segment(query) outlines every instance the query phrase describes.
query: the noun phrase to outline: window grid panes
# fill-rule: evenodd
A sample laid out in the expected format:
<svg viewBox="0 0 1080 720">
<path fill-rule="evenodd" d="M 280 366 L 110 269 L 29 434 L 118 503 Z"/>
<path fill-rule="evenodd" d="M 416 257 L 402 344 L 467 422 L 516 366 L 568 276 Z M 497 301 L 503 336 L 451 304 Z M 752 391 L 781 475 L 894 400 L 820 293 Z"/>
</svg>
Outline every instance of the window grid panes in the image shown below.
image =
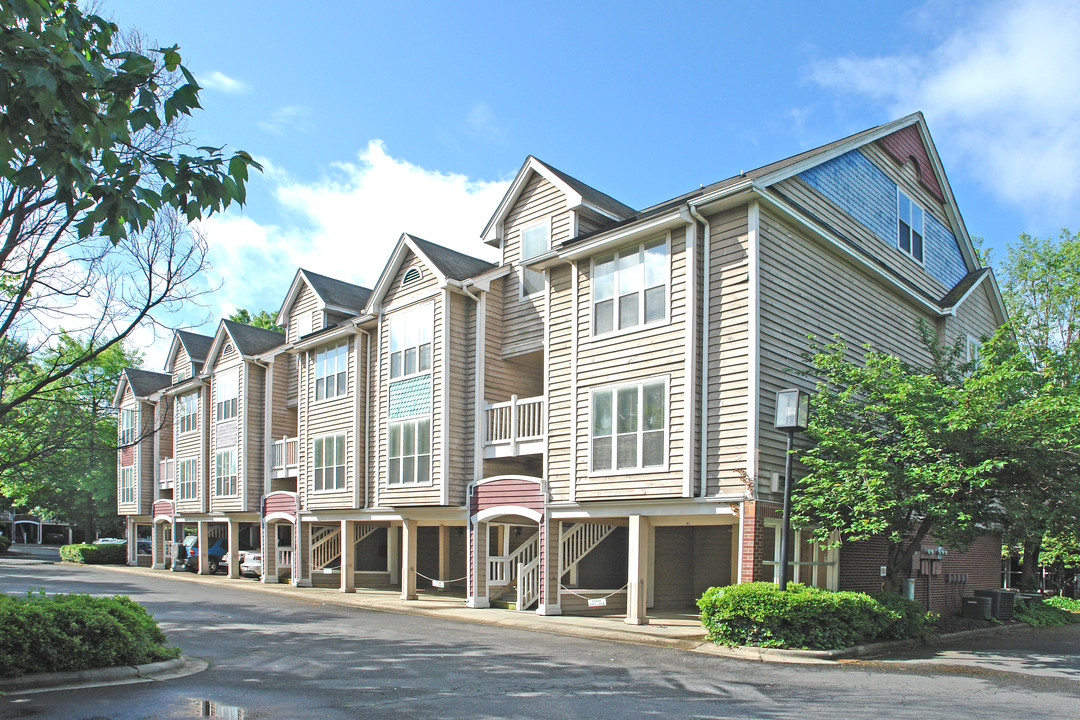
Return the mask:
<svg viewBox="0 0 1080 720">
<path fill-rule="evenodd" d="M 177 462 L 176 469 L 176 482 L 178 497 L 179 500 L 186 500 L 195 499 L 198 495 L 197 461 L 194 458 Z"/>
<path fill-rule="evenodd" d="M 837 585 L 837 552 L 836 548 L 826 549 L 810 539 L 811 530 L 807 529 L 798 530 L 792 529 L 791 546 L 789 550 L 788 581 L 826 589 L 835 589 Z M 779 580 L 780 547 L 782 526 L 776 521 L 766 521 L 762 551 L 763 565 L 766 569 L 766 579 L 778 584 Z"/>
<path fill-rule="evenodd" d="M 599 335 L 663 321 L 667 316 L 668 277 L 669 277 L 667 239 L 658 239 L 595 258 L 593 266 L 593 314 L 593 335 Z"/>
<path fill-rule="evenodd" d="M 197 430 L 198 393 L 191 393 L 191 394 L 180 396 L 177 400 L 177 412 L 178 430 L 180 434 L 190 432 Z"/>
<path fill-rule="evenodd" d="M 923 262 L 924 248 L 924 210 L 906 195 L 903 191 L 898 189 L 898 248 L 919 262 Z"/>
<path fill-rule="evenodd" d="M 389 476 L 388 480 L 391 485 L 426 484 L 430 482 L 431 451 L 430 446 L 430 418 L 423 417 L 390 424 L 388 432 Z"/>
<path fill-rule="evenodd" d="M 316 438 L 313 445 L 314 463 L 314 491 L 345 489 L 345 434 L 339 434 Z"/>
<path fill-rule="evenodd" d="M 120 502 L 127 504 L 135 503 L 135 466 L 121 467 L 120 476 Z"/>
<path fill-rule="evenodd" d="M 120 417 L 120 446 L 127 446 L 133 444 L 135 440 L 135 435 L 137 412 L 135 409 L 122 409 Z"/>
<path fill-rule="evenodd" d="M 315 400 L 317 401 L 344 395 L 346 391 L 348 354 L 348 342 L 315 352 Z"/>
<path fill-rule="evenodd" d="M 219 422 L 237 417 L 238 409 L 238 397 L 239 375 L 237 371 L 230 371 L 221 374 L 215 378 L 215 391 L 216 395 L 215 410 L 215 419 Z"/>
<path fill-rule="evenodd" d="M 237 486 L 238 476 L 236 447 L 215 452 L 215 496 L 236 496 L 238 491 Z"/>
<path fill-rule="evenodd" d="M 666 384 L 663 379 L 599 390 L 592 393 L 591 453 L 591 468 L 593 472 L 645 469 L 664 466 L 666 451 Z"/>
<path fill-rule="evenodd" d="M 390 320 L 390 379 L 417 374 L 430 371 L 432 362 L 432 343 L 433 305 L 429 303 L 412 309 L 395 313 Z"/>
</svg>

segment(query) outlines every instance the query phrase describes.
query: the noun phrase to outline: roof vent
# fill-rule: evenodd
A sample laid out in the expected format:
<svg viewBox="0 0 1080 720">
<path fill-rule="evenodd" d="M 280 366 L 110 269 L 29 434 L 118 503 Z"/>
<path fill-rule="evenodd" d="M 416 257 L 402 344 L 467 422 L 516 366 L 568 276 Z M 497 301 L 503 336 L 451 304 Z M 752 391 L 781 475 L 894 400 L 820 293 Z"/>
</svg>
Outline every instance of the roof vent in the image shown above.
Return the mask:
<svg viewBox="0 0 1080 720">
<path fill-rule="evenodd" d="M 420 280 L 421 276 L 420 270 L 415 267 L 408 270 L 405 274 L 402 281 L 402 285 L 406 285 Z"/>
</svg>

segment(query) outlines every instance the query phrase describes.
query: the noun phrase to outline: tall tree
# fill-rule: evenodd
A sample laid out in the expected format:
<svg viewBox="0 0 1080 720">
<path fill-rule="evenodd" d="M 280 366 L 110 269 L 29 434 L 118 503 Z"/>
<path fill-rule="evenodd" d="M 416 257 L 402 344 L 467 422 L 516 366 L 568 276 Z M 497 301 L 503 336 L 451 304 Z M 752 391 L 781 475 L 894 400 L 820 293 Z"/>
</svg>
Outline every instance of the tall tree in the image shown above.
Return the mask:
<svg viewBox="0 0 1080 720">
<path fill-rule="evenodd" d="M 276 318 L 276 314 L 265 309 L 261 310 L 254 314 L 245 308 L 241 308 L 228 317 L 230 320 L 248 325 L 278 332 L 284 332 L 283 328 L 275 324 Z"/>
<path fill-rule="evenodd" d="M 198 107 L 198 84 L 182 63 L 176 46 L 141 52 L 120 45 L 116 26 L 93 14 L 86 14 L 72 0 L 5 0 L 0 3 L 0 379 L 0 426 L 39 394 L 100 356 L 160 311 L 177 307 L 198 292 L 191 282 L 205 267 L 206 245 L 187 223 L 243 201 L 249 168 L 260 168 L 246 152 L 225 155 L 221 148 L 191 147 L 176 129 Z M 46 361 L 30 362 L 41 350 L 57 347 L 59 326 L 83 339 L 83 354 L 49 354 Z"/>
</svg>

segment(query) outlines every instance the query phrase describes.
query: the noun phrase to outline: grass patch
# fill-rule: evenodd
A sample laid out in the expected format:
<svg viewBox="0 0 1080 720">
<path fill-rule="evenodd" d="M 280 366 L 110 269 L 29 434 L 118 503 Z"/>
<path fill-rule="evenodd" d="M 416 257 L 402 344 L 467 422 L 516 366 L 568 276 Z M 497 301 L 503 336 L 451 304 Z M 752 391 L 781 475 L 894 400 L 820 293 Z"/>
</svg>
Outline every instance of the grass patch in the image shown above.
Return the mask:
<svg viewBox="0 0 1080 720">
<path fill-rule="evenodd" d="M 0 594 L 0 677 L 15 677 L 30 673 L 72 671 L 106 667 L 134 665 L 177 658 L 180 654 L 179 648 L 168 645 L 166 638 L 149 612 L 126 596 L 97 597 L 81 594 L 62 594 L 50 596 L 29 593 L 26 597 L 18 598 Z"/>
<path fill-rule="evenodd" d="M 870 642 L 898 639 L 926 639 L 934 633 L 933 618 L 916 603 L 896 595 L 873 596 L 854 592 L 833 592 L 791 583 L 783 593 L 774 583 L 756 582 L 709 589 L 698 601 L 702 621 L 709 639 L 719 644 L 802 649 L 837 649 Z"/>
</svg>

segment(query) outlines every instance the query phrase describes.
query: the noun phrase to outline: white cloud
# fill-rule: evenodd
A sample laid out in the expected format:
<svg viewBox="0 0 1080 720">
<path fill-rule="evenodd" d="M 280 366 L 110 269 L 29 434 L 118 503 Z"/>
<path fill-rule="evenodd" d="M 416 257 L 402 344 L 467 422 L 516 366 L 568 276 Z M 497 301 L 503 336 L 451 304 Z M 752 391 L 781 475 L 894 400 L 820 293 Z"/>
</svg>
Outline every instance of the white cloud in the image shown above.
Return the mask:
<svg viewBox="0 0 1080 720">
<path fill-rule="evenodd" d="M 329 174 L 314 184 L 295 181 L 279 166 L 267 179 L 274 184 L 274 198 L 297 222 L 277 225 L 262 224 L 250 217 L 230 213 L 212 217 L 201 225 L 210 245 L 210 259 L 220 288 L 207 298 L 215 317 L 228 315 L 238 308 L 277 310 L 298 267 L 372 288 L 403 231 L 494 263 L 498 253 L 481 242 L 479 234 L 508 187 L 508 181 L 475 180 L 459 174 L 429 170 L 389 155 L 381 141 L 373 140 L 359 153 L 355 162 L 334 164 Z M 213 332 L 210 325 L 200 331 Z"/>
<path fill-rule="evenodd" d="M 940 145 L 954 154 L 962 171 L 976 178 L 998 197 L 1021 208 L 1037 202 L 1055 213 L 1074 211 L 1080 196 L 1080 61 L 1080 4 L 1068 0 L 1000 2 L 982 6 L 966 25 L 957 26 L 927 55 L 900 54 L 891 56 L 838 58 L 815 64 L 810 77 L 823 86 L 863 96 L 886 107 L 893 117 L 922 109 Z"/>
<path fill-rule="evenodd" d="M 259 123 L 260 127 L 268 132 L 279 135 L 284 135 L 291 132 L 297 132 L 306 133 L 311 131 L 313 127 L 310 108 L 302 106 L 284 106 L 273 112 L 269 118 Z"/>
<path fill-rule="evenodd" d="M 243 94 L 250 91 L 250 86 L 242 81 L 230 77 L 219 71 L 214 70 L 198 78 L 200 85 L 205 88 L 222 92 L 229 94 Z"/>
</svg>

